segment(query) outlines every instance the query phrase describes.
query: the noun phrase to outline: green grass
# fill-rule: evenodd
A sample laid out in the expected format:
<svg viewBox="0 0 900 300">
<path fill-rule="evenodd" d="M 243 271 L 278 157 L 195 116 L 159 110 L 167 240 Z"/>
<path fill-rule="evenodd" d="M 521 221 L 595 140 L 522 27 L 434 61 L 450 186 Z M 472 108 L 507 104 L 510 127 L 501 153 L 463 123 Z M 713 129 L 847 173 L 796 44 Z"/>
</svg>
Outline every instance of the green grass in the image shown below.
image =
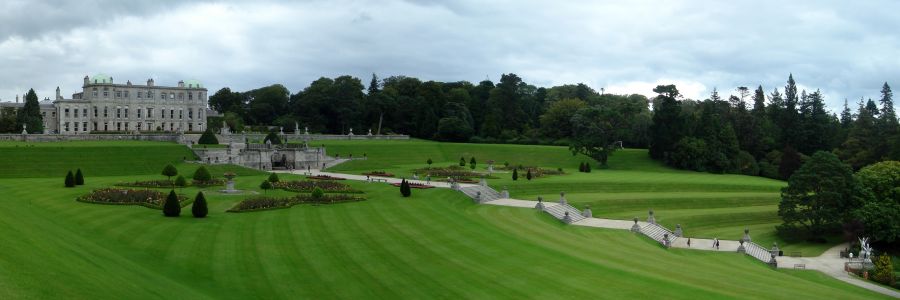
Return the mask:
<svg viewBox="0 0 900 300">
<path fill-rule="evenodd" d="M 165 164 L 181 162 L 185 159 L 193 159 L 194 154 L 184 146 L 173 143 L 161 142 L 117 141 L 87 141 L 30 143 L 2 141 L 0 145 L 0 178 L 19 178 L 32 177 L 65 176 L 67 171 L 81 168 L 86 176 L 106 175 L 151 174 L 159 173 Z"/>
<path fill-rule="evenodd" d="M 210 212 L 208 219 L 191 219 L 189 208 L 183 209 L 181 218 L 164 218 L 160 211 L 137 206 L 100 205 L 76 202 L 76 196 L 123 181 L 162 179 L 162 175 L 141 175 L 136 168 L 132 174 L 104 177 L 88 175 L 84 187 L 64 188 L 58 175 L 41 178 L 0 178 L 0 237 L 0 271 L 0 299 L 40 298 L 115 299 L 171 298 L 188 299 L 223 298 L 227 299 L 434 298 L 559 298 L 774 299 L 880 299 L 884 297 L 814 272 L 774 270 L 744 255 L 685 250 L 666 250 L 651 240 L 624 231 L 568 226 L 534 210 L 473 204 L 463 194 L 444 189 L 414 190 L 412 198 L 401 198 L 397 189 L 380 183 L 346 182 L 366 193 L 367 201 L 323 206 L 300 205 L 287 209 L 236 214 L 224 212 L 246 196 L 218 194 L 215 188 L 206 188 Z M 211 172 L 215 175 L 229 169 L 238 171 L 237 188 L 254 191 L 267 174 L 232 166 L 215 166 Z M 108 167 L 127 171 L 128 160 L 107 159 Z M 93 147 L 67 147 L 72 152 L 88 156 Z M 177 164 L 180 173 L 189 175 L 197 165 Z M 187 187 L 179 192 L 192 196 L 200 189 Z M 274 190 L 267 195 L 288 196 L 290 192 Z M 351 163 L 343 167 L 376 162 L 372 160 Z M 281 175 L 283 181 L 300 177 Z"/>
<path fill-rule="evenodd" d="M 578 163 L 590 160 L 582 155 L 574 156 L 564 147 L 520 145 L 452 144 L 416 140 L 406 141 L 336 141 L 314 142 L 313 145 L 326 144 L 329 154 L 339 153 L 343 157 L 350 153 L 357 157 L 366 152 L 369 160 L 349 162 L 329 169 L 338 172 L 360 173 L 375 170 L 385 170 L 401 176 L 411 176 L 413 169 L 424 167 L 430 157 L 436 166 L 456 165 L 461 155 L 467 160 L 474 155 L 479 163 L 477 169 L 483 171 L 487 168 L 486 161 L 493 160 L 499 165 L 508 162 L 512 165 L 534 165 L 549 168 L 562 168 L 569 174 L 558 176 L 549 176 L 528 181 L 521 172 L 519 181 L 512 181 L 510 173 L 494 173 L 499 179 L 489 179 L 489 184 L 497 190 L 508 187 L 513 198 L 534 200 L 539 196 L 556 202 L 561 191 L 566 192 L 568 201 L 578 208 L 591 207 L 595 217 L 619 219 L 646 218 L 648 210 L 653 209 L 659 222 L 673 230 L 677 223 L 683 226 L 686 234 L 693 237 L 730 239 L 736 240 L 742 237 L 744 229 L 750 229 L 751 237 L 762 246 L 770 247 L 775 241 L 787 252 L 799 251 L 805 256 L 817 256 L 838 242 L 819 244 L 802 241 L 786 241 L 776 236 L 774 227 L 782 222 L 777 214 L 777 205 L 780 200 L 780 189 L 787 184 L 782 181 L 750 176 L 713 174 L 673 169 L 649 158 L 646 149 L 629 149 L 618 151 L 610 158 L 608 169 L 593 168 L 591 173 L 577 173 Z"/>
</svg>

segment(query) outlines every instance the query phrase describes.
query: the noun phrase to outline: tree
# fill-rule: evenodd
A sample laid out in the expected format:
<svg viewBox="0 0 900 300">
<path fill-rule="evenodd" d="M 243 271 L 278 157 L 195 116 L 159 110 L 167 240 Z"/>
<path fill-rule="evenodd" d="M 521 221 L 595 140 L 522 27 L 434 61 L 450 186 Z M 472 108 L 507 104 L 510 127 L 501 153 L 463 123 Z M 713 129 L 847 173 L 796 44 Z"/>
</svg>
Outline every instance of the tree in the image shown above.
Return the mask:
<svg viewBox="0 0 900 300">
<path fill-rule="evenodd" d="M 570 140 L 569 149 L 574 155 L 583 154 L 599 162 L 602 166 L 606 166 L 609 156 L 618 148 L 616 142 L 621 141 L 622 131 L 627 130 L 628 126 L 628 122 L 636 111 L 635 109 L 627 106 L 619 107 L 610 107 L 592 106 L 578 110 L 572 118 L 572 136 Z"/>
<path fill-rule="evenodd" d="M 859 170 L 856 175 L 862 185 L 871 191 L 877 201 L 886 202 L 892 202 L 900 204 L 900 162 L 896 161 L 884 161 L 867 166 Z"/>
<path fill-rule="evenodd" d="M 893 94 L 889 85 L 885 82 L 881 91 L 882 96 L 880 100 L 881 108 L 877 122 L 878 134 L 879 138 L 875 141 L 879 143 L 873 147 L 876 152 L 876 156 L 880 159 L 891 156 L 897 153 L 891 153 L 892 142 L 896 139 L 900 139 L 900 129 L 892 100 Z M 900 149 L 894 149 L 894 152 L 900 151 Z"/>
<path fill-rule="evenodd" d="M 272 131 L 270 131 L 266 136 L 264 139 L 263 143 L 271 142 L 271 144 L 278 145 L 282 143 L 281 139 L 280 138 L 276 132 Z"/>
<path fill-rule="evenodd" d="M 409 184 L 404 178 L 401 182 L 400 186 L 400 190 L 402 197 L 410 197 L 411 195 L 411 189 Z"/>
<path fill-rule="evenodd" d="M 894 202 L 874 201 L 870 201 L 860 208 L 854 211 L 854 218 L 863 224 L 864 233 L 876 241 L 890 243 L 900 242 L 900 204 Z"/>
<path fill-rule="evenodd" d="M 70 171 L 69 170 L 65 178 L 65 187 L 75 187 L 75 180 L 72 172 Z"/>
<path fill-rule="evenodd" d="M 588 161 L 586 164 L 585 162 L 585 171 L 586 173 L 590 173 L 591 171 L 591 165 Z"/>
<path fill-rule="evenodd" d="M 206 182 L 212 180 L 212 177 L 210 173 L 206 167 L 201 165 L 194 173 L 192 177 L 193 180 L 200 182 Z"/>
<path fill-rule="evenodd" d="M 563 99 L 551 103 L 544 114 L 540 116 L 541 131 L 543 135 L 551 138 L 558 139 L 567 138 L 571 136 L 573 127 L 572 118 L 580 109 L 587 107 L 587 103 L 580 99 Z"/>
<path fill-rule="evenodd" d="M 43 133 L 43 123 L 37 96 L 33 89 L 31 89 L 26 93 L 25 102 L 22 108 L 17 111 L 17 131 L 22 131 L 23 125 L 27 125 L 26 131 L 31 134 L 38 133 Z"/>
<path fill-rule="evenodd" d="M 674 85 L 667 86 L 657 86 L 653 91 L 659 94 L 656 98 L 655 102 L 659 102 L 659 105 L 654 107 L 654 111 L 650 131 L 651 143 L 649 151 L 650 156 L 655 159 L 661 160 L 665 158 L 666 154 L 672 151 L 678 141 L 680 141 L 684 133 L 682 128 L 684 121 L 681 114 L 681 107 L 676 98 L 679 94 Z"/>
<path fill-rule="evenodd" d="M 268 190 L 273 188 L 273 187 L 272 183 L 268 180 L 264 180 L 260 185 L 259 188 L 264 190 L 264 193 L 267 193 Z"/>
<path fill-rule="evenodd" d="M 269 177 L 268 176 L 268 181 L 272 183 L 274 183 L 279 182 L 279 178 L 277 174 L 277 173 L 272 172 L 274 173 L 271 173 Z"/>
<path fill-rule="evenodd" d="M 175 186 L 181 187 L 185 187 L 187 184 L 187 183 L 184 177 L 180 175 L 176 178 L 176 179 L 174 183 Z"/>
<path fill-rule="evenodd" d="M 176 168 L 171 164 L 167 164 L 162 171 L 162 175 L 167 177 L 169 181 L 171 181 L 171 177 L 178 175 L 178 172 Z"/>
<path fill-rule="evenodd" d="M 864 194 L 850 167 L 844 164 L 831 152 L 818 151 L 788 179 L 788 186 L 782 189 L 782 199 L 779 205 L 778 213 L 785 223 L 779 227 L 786 229 L 798 226 L 804 228 L 813 238 L 820 238 L 822 234 L 839 225 L 842 221 L 849 220 L 850 212 L 863 202 Z"/>
<path fill-rule="evenodd" d="M 530 181 L 532 178 L 532 174 L 531 169 L 526 169 L 526 179 Z"/>
<path fill-rule="evenodd" d="M 196 218 L 203 218 L 208 215 L 208 211 L 207 202 L 205 198 L 204 194 L 201 190 L 200 192 L 198 192 L 192 205 L 192 215 Z"/>
<path fill-rule="evenodd" d="M 75 175 L 75 185 L 84 185 L 84 177 L 82 172 L 79 167 L 76 172 Z"/>
<path fill-rule="evenodd" d="M 459 166 L 464 166 L 466 165 L 466 161 L 465 161 L 464 157 L 460 157 L 459 164 Z"/>
<path fill-rule="evenodd" d="M 463 120 L 455 116 L 441 118 L 438 122 L 438 127 L 436 137 L 438 140 L 455 142 L 465 142 L 470 139 L 474 132 L 471 126 Z"/>
<path fill-rule="evenodd" d="M 474 170 L 476 167 L 476 160 L 474 156 L 472 157 L 471 158 L 469 162 L 470 168 Z"/>
<path fill-rule="evenodd" d="M 323 189 L 319 187 L 315 187 L 312 192 L 311 194 L 312 198 L 316 200 L 317 201 L 321 201 L 325 194 Z"/>
<path fill-rule="evenodd" d="M 878 125 L 876 117 L 878 112 L 875 103 L 871 100 L 865 103 L 862 101 L 859 102 L 858 115 L 849 132 L 847 138 L 836 151 L 840 158 L 849 164 L 855 169 L 877 162 L 881 157 L 879 156 L 880 150 L 875 148 L 881 143 L 879 140 Z"/>
<path fill-rule="evenodd" d="M 206 145 L 210 145 L 219 144 L 219 143 L 215 135 L 210 128 L 207 128 L 203 133 L 199 139 L 198 144 Z"/>
<path fill-rule="evenodd" d="M 173 189 L 171 190 L 163 204 L 163 212 L 164 216 L 169 217 L 178 217 L 181 211 L 181 207 L 177 196 Z"/>
<path fill-rule="evenodd" d="M 245 114 L 245 98 L 241 93 L 233 92 L 227 87 L 226 87 L 219 90 L 211 96 L 210 96 L 208 101 L 211 108 L 223 114 L 230 112 L 240 114 Z"/>
<path fill-rule="evenodd" d="M 782 153 L 780 160 L 779 169 L 779 174 L 781 178 L 786 180 L 791 177 L 794 172 L 801 167 L 802 163 L 802 158 L 800 154 L 792 147 L 786 146 Z"/>
<path fill-rule="evenodd" d="M 517 181 L 518 177 L 518 175 L 517 168 L 514 168 L 512 175 L 512 179 L 513 181 Z"/>
<path fill-rule="evenodd" d="M 580 162 L 578 169 L 579 172 L 585 172 L 585 164 L 584 162 Z"/>
<path fill-rule="evenodd" d="M 874 264 L 874 269 L 873 280 L 891 286 L 895 284 L 894 266 L 893 265 L 890 256 L 886 254 L 882 254 L 875 259 Z"/>
<path fill-rule="evenodd" d="M 430 158 L 428 158 L 426 162 L 429 167 L 433 164 L 433 160 Z"/>
</svg>

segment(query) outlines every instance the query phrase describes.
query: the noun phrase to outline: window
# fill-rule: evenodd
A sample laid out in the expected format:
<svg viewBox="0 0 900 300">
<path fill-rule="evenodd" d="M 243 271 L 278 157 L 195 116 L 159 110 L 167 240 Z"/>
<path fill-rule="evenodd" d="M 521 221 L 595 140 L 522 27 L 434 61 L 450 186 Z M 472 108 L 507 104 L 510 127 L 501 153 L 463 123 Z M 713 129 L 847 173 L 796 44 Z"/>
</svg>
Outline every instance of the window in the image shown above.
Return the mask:
<svg viewBox="0 0 900 300">
<path fill-rule="evenodd" d="M 170 93 L 169 96 L 170 96 L 170 100 L 174 100 L 175 99 L 175 95 L 174 93 Z"/>
<path fill-rule="evenodd" d="M 188 100 L 193 100 L 193 94 L 194 93 L 190 92 L 188 94 Z"/>
<path fill-rule="evenodd" d="M 142 92 L 138 91 L 137 94 L 137 98 L 140 99 L 142 98 Z"/>
<path fill-rule="evenodd" d="M 179 109 L 179 119 L 184 119 L 183 112 L 183 110 L 181 109 Z"/>
<path fill-rule="evenodd" d="M 54 119 L 56 117 L 56 113 L 54 110 L 52 113 L 51 111 L 51 115 Z"/>
<path fill-rule="evenodd" d="M 139 131 L 142 130 L 142 123 L 138 122 L 137 124 L 137 128 L 135 128 Z"/>
<path fill-rule="evenodd" d="M 153 99 L 153 93 L 152 91 L 148 91 L 147 94 L 147 98 L 149 99 Z"/>
<path fill-rule="evenodd" d="M 152 118 L 152 116 L 153 108 L 147 108 L 147 118 Z M 149 126 L 148 124 L 148 128 L 150 128 Z"/>
<path fill-rule="evenodd" d="M 42 114 L 41 112 L 42 118 L 46 118 L 46 112 L 42 112 Z"/>
<path fill-rule="evenodd" d="M 92 107 L 94 108 L 94 116 L 95 118 L 98 117 L 98 110 L 96 106 Z M 95 127 L 96 129 L 96 124 Z"/>
<path fill-rule="evenodd" d="M 104 131 L 108 131 L 109 130 L 108 127 L 108 123 L 106 122 L 104 122 Z"/>
<path fill-rule="evenodd" d="M 89 131 L 88 128 L 88 123 L 86 122 L 82 122 L 82 125 L 83 131 Z"/>
<path fill-rule="evenodd" d="M 79 130 L 78 131 L 79 127 L 79 123 L 78 122 L 74 122 L 73 124 L 74 128 L 74 132 L 78 132 Z"/>
<path fill-rule="evenodd" d="M 96 88 L 93 88 L 92 93 L 93 98 L 97 98 L 98 96 L 98 88 L 94 87 Z"/>
<path fill-rule="evenodd" d="M 184 94 L 182 93 L 178 93 L 178 95 L 177 99 L 179 100 L 183 100 L 184 98 Z"/>
<path fill-rule="evenodd" d="M 124 98 L 129 98 L 129 91 L 124 91 Z"/>
<path fill-rule="evenodd" d="M 115 93 L 115 97 L 117 98 L 121 98 L 122 96 L 122 92 L 120 91 L 116 91 Z"/>
<path fill-rule="evenodd" d="M 188 131 L 191 132 L 193 131 L 193 123 L 189 123 L 188 125 L 189 125 Z"/>
<path fill-rule="evenodd" d="M 83 108 L 82 113 L 83 111 L 82 116 L 84 117 L 88 117 L 88 110 L 87 108 Z"/>
<path fill-rule="evenodd" d="M 93 129 L 96 130 L 97 130 L 98 127 L 96 122 L 94 122 L 93 125 Z"/>
<path fill-rule="evenodd" d="M 64 111 L 64 115 L 67 119 L 70 115 L 70 112 L 68 108 L 65 108 Z"/>
<path fill-rule="evenodd" d="M 128 118 L 128 108 L 126 108 L 128 107 L 124 108 L 124 118 Z"/>
<path fill-rule="evenodd" d="M 171 109 L 170 112 L 170 119 L 174 119 L 174 109 Z"/>
<path fill-rule="evenodd" d="M 161 93 L 160 94 L 160 99 L 165 100 L 166 98 L 166 94 L 167 93 L 163 92 Z"/>
<path fill-rule="evenodd" d="M 73 116 L 74 118 L 78 118 L 79 112 L 80 111 L 76 108 L 74 109 L 73 110 Z M 77 124 L 76 127 L 77 129 Z"/>
<path fill-rule="evenodd" d="M 139 120 L 142 116 L 142 108 L 138 108 L 137 111 L 137 117 Z"/>
<path fill-rule="evenodd" d="M 106 98 L 110 97 L 109 96 L 109 92 L 107 87 L 104 87 L 103 93 L 103 97 Z"/>
<path fill-rule="evenodd" d="M 116 111 L 116 118 L 121 118 L 121 108 L 118 108 L 117 106 Z"/>
<path fill-rule="evenodd" d="M 70 130 L 69 126 L 69 122 L 65 122 L 64 125 L 64 131 L 68 131 Z"/>
<path fill-rule="evenodd" d="M 130 129 L 130 123 L 126 122 L 125 125 L 125 131 L 129 131 Z"/>
<path fill-rule="evenodd" d="M 116 125 L 116 129 L 117 127 L 116 131 L 121 131 L 121 122 L 117 122 Z"/>
<path fill-rule="evenodd" d="M 107 107 L 104 107 L 104 112 L 103 117 L 106 118 L 108 117 L 108 114 Z"/>
<path fill-rule="evenodd" d="M 190 108 L 188 110 L 188 117 L 189 119 L 193 119 L 193 110 L 194 109 Z"/>
</svg>

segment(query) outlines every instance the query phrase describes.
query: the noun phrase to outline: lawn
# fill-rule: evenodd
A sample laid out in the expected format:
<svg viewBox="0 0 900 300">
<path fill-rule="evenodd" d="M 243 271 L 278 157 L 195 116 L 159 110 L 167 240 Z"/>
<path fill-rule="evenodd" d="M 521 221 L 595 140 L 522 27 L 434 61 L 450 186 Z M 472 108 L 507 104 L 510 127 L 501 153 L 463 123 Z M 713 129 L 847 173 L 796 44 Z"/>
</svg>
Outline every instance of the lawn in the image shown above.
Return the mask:
<svg viewBox="0 0 900 300">
<path fill-rule="evenodd" d="M 742 237 L 744 229 L 750 229 L 751 237 L 762 246 L 770 247 L 775 241 L 787 252 L 800 252 L 805 256 L 816 256 L 835 244 L 837 240 L 824 244 L 801 241 L 786 241 L 775 236 L 775 226 L 781 223 L 777 210 L 781 188 L 787 184 L 782 181 L 750 176 L 713 174 L 673 169 L 649 158 L 645 149 L 627 149 L 618 151 L 609 159 L 609 169 L 600 169 L 595 164 L 591 173 L 578 173 L 578 163 L 590 160 L 582 155 L 574 156 L 566 147 L 522 145 L 470 144 L 452 144 L 415 140 L 405 141 L 335 141 L 313 142 L 314 145 L 325 144 L 330 155 L 337 153 L 343 157 L 351 153 L 358 157 L 365 153 L 368 159 L 350 162 L 328 169 L 337 172 L 361 173 L 374 170 L 383 170 L 402 176 L 411 177 L 413 169 L 425 167 L 429 157 L 434 161 L 434 166 L 456 165 L 462 155 L 467 162 L 473 155 L 478 162 L 476 170 L 486 171 L 486 161 L 494 160 L 498 166 L 508 161 L 511 165 L 537 166 L 554 169 L 563 168 L 567 175 L 549 176 L 527 181 L 521 173 L 518 181 L 512 181 L 510 172 L 498 172 L 493 175 L 499 179 L 488 179 L 489 184 L 497 190 L 507 187 L 514 198 L 535 200 L 539 196 L 556 202 L 561 191 L 566 192 L 567 200 L 578 208 L 591 207 L 595 217 L 618 219 L 647 218 L 648 210 L 653 209 L 658 221 L 671 229 L 681 223 L 687 236 L 736 240 Z"/>
<path fill-rule="evenodd" d="M 218 194 L 215 187 L 206 189 L 211 212 L 207 219 L 193 219 L 187 207 L 180 218 L 163 218 L 160 211 L 137 206 L 100 205 L 75 202 L 76 196 L 123 181 L 161 179 L 162 175 L 145 175 L 134 169 L 135 174 L 102 177 L 88 173 L 86 187 L 62 188 L 62 177 L 0 179 L 0 234 L 4 240 L 0 247 L 0 299 L 37 298 L 116 299 L 165 298 L 195 299 L 218 298 L 234 299 L 413 298 L 602 298 L 606 299 L 639 298 L 694 299 L 728 298 L 765 299 L 880 299 L 884 297 L 835 280 L 816 272 L 774 270 L 744 255 L 684 250 L 666 250 L 651 240 L 623 231 L 567 226 L 534 210 L 473 204 L 460 193 L 444 189 L 414 190 L 412 198 L 401 198 L 397 189 L 383 184 L 346 182 L 365 192 L 366 201 L 322 206 L 300 205 L 287 209 L 245 213 L 223 212 L 247 196 Z M 260 191 L 256 188 L 267 175 L 242 168 L 236 180 L 238 189 Z M 128 161 L 108 159 L 108 167 L 127 170 Z M 177 164 L 180 173 L 189 174 L 197 165 Z M 213 175 L 239 167 L 216 166 Z M 198 188 L 187 188 L 178 191 L 193 197 Z M 269 195 L 292 195 L 283 191 L 269 191 Z M 284 181 L 298 176 L 281 175 Z"/>
<path fill-rule="evenodd" d="M 31 177 L 64 176 L 67 171 L 79 168 L 88 176 L 101 174 L 106 175 L 151 174 L 158 173 L 165 164 L 181 162 L 186 159 L 190 160 L 194 159 L 194 154 L 184 146 L 173 143 L 165 142 L 117 141 L 81 141 L 34 143 L 0 141 L 0 178 L 20 178 Z"/>
</svg>

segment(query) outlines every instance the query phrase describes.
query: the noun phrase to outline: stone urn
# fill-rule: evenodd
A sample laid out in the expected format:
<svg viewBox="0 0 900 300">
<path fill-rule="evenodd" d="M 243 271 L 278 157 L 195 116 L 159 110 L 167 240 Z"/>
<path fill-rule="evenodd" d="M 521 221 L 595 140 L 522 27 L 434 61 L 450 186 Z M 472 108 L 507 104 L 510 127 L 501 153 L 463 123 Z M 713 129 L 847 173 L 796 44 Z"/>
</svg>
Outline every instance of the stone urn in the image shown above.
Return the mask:
<svg viewBox="0 0 900 300">
<path fill-rule="evenodd" d="M 228 193 L 234 192 L 237 192 L 234 187 L 234 180 L 233 180 L 236 176 L 236 174 L 232 172 L 227 172 L 222 175 L 226 178 L 226 185 L 225 190 L 222 191 Z"/>
</svg>

